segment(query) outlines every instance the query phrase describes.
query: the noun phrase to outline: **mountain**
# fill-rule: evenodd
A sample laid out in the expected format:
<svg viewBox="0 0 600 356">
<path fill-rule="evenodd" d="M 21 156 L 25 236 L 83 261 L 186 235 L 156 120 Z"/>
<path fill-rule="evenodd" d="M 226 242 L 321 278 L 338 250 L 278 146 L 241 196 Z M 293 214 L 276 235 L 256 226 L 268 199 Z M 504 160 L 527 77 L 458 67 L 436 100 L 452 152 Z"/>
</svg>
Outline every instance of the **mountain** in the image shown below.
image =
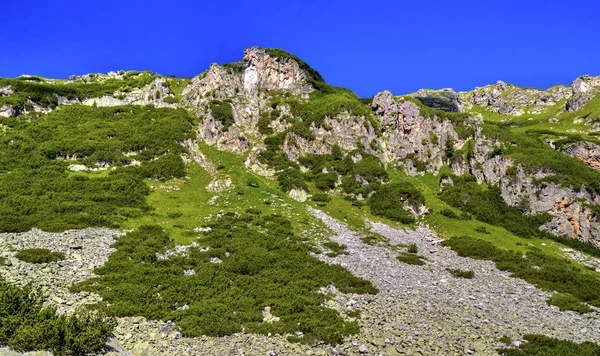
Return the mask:
<svg viewBox="0 0 600 356">
<path fill-rule="evenodd" d="M 400 96 L 386 90 L 363 100 L 350 90 L 329 85 L 319 73 L 298 57 L 276 48 L 246 48 L 242 61 L 211 67 L 192 79 L 133 71 L 82 75 L 60 80 L 31 76 L 0 79 L 0 243 L 5 290 L 28 283 L 41 288 L 47 304 L 82 318 L 84 305 L 102 306 L 102 319 L 117 326 L 99 332 L 98 348 L 105 343 L 139 354 L 215 353 L 276 354 L 318 353 L 349 354 L 420 352 L 424 354 L 457 352 L 493 354 L 505 344 L 527 355 L 547 345 L 586 352 L 600 347 L 583 341 L 599 342 L 597 309 L 600 305 L 600 139 L 600 77 L 580 76 L 569 86 L 559 85 L 547 89 L 523 88 L 502 82 L 465 92 L 426 89 Z M 50 348 L 59 355 L 57 336 L 46 346 L 29 346 L 30 324 L 12 330 L 0 343 L 19 351 Z"/>
</svg>

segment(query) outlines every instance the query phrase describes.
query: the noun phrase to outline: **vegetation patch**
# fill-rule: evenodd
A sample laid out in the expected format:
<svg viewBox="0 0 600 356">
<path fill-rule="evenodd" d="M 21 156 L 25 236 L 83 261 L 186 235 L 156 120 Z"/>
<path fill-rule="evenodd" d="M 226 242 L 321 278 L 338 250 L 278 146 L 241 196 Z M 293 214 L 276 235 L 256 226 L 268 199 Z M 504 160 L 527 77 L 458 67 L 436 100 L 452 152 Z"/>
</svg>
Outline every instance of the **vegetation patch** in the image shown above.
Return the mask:
<svg viewBox="0 0 600 356">
<path fill-rule="evenodd" d="M 55 262 L 64 259 L 65 255 L 61 252 L 54 252 L 44 248 L 34 248 L 30 249 L 26 249 L 18 251 L 15 257 L 20 260 L 29 263 L 35 263 L 37 264 L 42 263 L 46 263 Z"/>
<path fill-rule="evenodd" d="M 214 100 L 209 103 L 209 107 L 212 115 L 214 119 L 220 122 L 223 126 L 223 131 L 227 131 L 231 125 L 233 125 L 235 122 L 231 105 L 230 101 L 227 100 L 223 101 Z"/>
<path fill-rule="evenodd" d="M 343 337 L 358 332 L 358 323 L 345 322 L 336 311 L 322 306 L 323 297 L 318 288 L 334 284 L 343 293 L 373 293 L 377 291 L 369 282 L 355 277 L 339 265 L 329 265 L 309 255 L 310 246 L 293 232 L 290 221 L 278 215 L 268 215 L 227 213 L 207 226 L 212 229 L 197 241 L 204 249 L 192 246 L 186 253 L 172 256 L 165 260 L 156 257 L 175 245 L 159 226 L 145 226 L 122 237 L 113 246 L 116 250 L 103 267 L 96 270 L 100 277 L 80 283 L 74 290 L 98 291 L 113 314 L 119 316 L 141 315 L 151 319 L 174 320 L 186 336 L 211 335 L 227 335 L 238 332 L 273 333 L 282 334 L 302 332 L 304 336 L 293 340 L 310 343 L 319 340 L 333 344 L 341 342 Z M 272 313 L 281 320 L 271 323 L 262 323 L 262 312 L 269 305 Z M 217 257 L 222 263 L 213 263 Z"/>
<path fill-rule="evenodd" d="M 527 342 L 522 344 L 519 349 L 509 348 L 504 348 L 497 350 L 501 355 L 508 356 L 560 356 L 567 355 L 590 356 L 600 355 L 600 345 L 590 342 L 586 342 L 578 343 L 566 340 L 562 340 L 542 335 L 534 334 L 527 334 L 523 337 Z"/>
<path fill-rule="evenodd" d="M 552 305 L 560 304 L 559 307 L 571 310 L 577 309 L 582 310 L 581 301 L 596 306 L 600 306 L 600 282 L 594 274 L 587 273 L 581 268 L 569 260 L 556 258 L 543 253 L 536 248 L 532 248 L 525 254 L 504 250 L 497 248 L 489 242 L 464 236 L 459 237 L 453 237 L 443 241 L 442 245 L 452 247 L 460 256 L 493 261 L 498 269 L 511 272 L 513 277 L 520 278 L 535 285 L 539 288 L 548 291 L 556 291 L 562 293 L 570 293 L 573 297 L 562 295 L 552 298 Z M 576 304 L 575 300 L 581 302 Z"/>
<path fill-rule="evenodd" d="M 28 286 L 20 288 L 0 280 L 0 345 L 5 345 L 18 352 L 50 350 L 54 355 L 94 355 L 102 351 L 116 324 L 116 319 L 107 316 L 100 310 L 93 311 L 81 308 L 69 316 L 63 315 L 57 315 L 56 309 L 51 307 L 43 307 L 43 300 L 38 293 Z"/>
<path fill-rule="evenodd" d="M 10 128 L 0 134 L 0 232 L 21 232 L 36 227 L 46 231 L 55 231 L 92 226 L 118 227 L 118 223 L 129 216 L 137 216 L 146 212 L 150 209 L 145 200 L 150 191 L 143 178 L 166 180 L 173 177 L 184 177 L 185 171 L 180 155 L 185 150 L 178 142 L 191 137 L 194 125 L 192 120 L 185 110 L 157 109 L 150 107 L 128 106 L 105 108 L 93 108 L 81 105 L 70 105 L 61 107 L 45 115 L 22 116 L 18 118 L 0 118 L 0 123 Z M 67 169 L 73 163 L 92 168 L 100 166 L 115 168 L 98 175 L 71 172 Z M 139 161 L 140 166 L 130 165 L 133 160 Z"/>
<path fill-rule="evenodd" d="M 331 252 L 327 253 L 328 258 L 329 257 L 336 257 L 340 255 L 348 255 L 348 252 L 346 251 L 347 245 L 338 243 L 333 241 L 327 241 L 323 243 L 324 247 L 331 251 Z"/>
<path fill-rule="evenodd" d="M 570 310 L 578 312 L 582 314 L 594 311 L 593 309 L 583 303 L 576 297 L 569 293 L 555 293 L 547 301 L 549 305 L 553 305 L 558 307 L 562 311 L 566 310 Z"/>
<path fill-rule="evenodd" d="M 423 257 L 412 253 L 405 252 L 401 252 L 397 257 L 397 259 L 401 262 L 413 265 L 424 265 L 425 263 L 426 258 Z"/>
<path fill-rule="evenodd" d="M 421 192 L 408 182 L 401 182 L 382 186 L 369 200 L 372 215 L 382 216 L 406 224 L 413 223 L 415 220 L 414 216 L 404 207 L 411 206 L 419 206 L 424 205 L 425 199 Z"/>
<path fill-rule="evenodd" d="M 472 279 L 474 276 L 474 271 L 469 270 L 465 270 L 455 269 L 446 268 L 446 269 L 449 273 L 455 277 L 460 278 Z"/>
</svg>

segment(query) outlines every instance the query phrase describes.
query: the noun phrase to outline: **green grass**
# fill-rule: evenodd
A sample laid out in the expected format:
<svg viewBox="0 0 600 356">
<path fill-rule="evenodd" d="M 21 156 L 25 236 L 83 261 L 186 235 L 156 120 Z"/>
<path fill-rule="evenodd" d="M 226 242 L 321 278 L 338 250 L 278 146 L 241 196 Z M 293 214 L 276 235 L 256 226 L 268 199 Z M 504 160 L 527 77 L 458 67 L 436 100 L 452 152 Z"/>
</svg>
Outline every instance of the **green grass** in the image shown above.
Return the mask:
<svg viewBox="0 0 600 356">
<path fill-rule="evenodd" d="M 135 229 L 143 225 L 159 225 L 178 243 L 189 243 L 196 241 L 198 234 L 192 231 L 205 223 L 204 217 L 217 214 L 222 210 L 234 211 L 242 213 L 248 208 L 255 208 L 264 213 L 278 213 L 290 219 L 297 234 L 304 230 L 316 233 L 324 233 L 329 230 L 319 221 L 315 219 L 306 210 L 303 204 L 290 199 L 279 189 L 276 181 L 247 172 L 244 168 L 243 163 L 246 157 L 232 153 L 219 151 L 215 148 L 201 143 L 200 149 L 217 166 L 221 165 L 226 167 L 220 174 L 229 176 L 234 186 L 229 190 L 217 194 L 209 192 L 204 188 L 211 182 L 213 176 L 194 163 L 186 166 L 187 178 L 179 179 L 163 182 L 146 182 L 152 188 L 147 200 L 148 204 L 153 207 L 152 213 L 129 219 L 122 223 L 125 228 Z M 212 204 L 208 202 L 218 195 Z M 264 204 L 265 200 L 271 204 Z M 249 180 L 253 185 L 248 184 Z"/>
</svg>

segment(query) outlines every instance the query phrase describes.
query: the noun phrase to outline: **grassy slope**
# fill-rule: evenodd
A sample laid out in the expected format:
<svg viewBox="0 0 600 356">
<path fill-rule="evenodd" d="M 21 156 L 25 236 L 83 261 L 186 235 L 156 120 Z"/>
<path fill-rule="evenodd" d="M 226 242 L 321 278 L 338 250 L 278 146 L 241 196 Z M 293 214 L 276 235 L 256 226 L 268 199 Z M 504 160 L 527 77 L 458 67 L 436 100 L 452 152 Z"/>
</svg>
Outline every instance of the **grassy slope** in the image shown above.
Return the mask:
<svg viewBox="0 0 600 356">
<path fill-rule="evenodd" d="M 193 162 L 187 166 L 187 175 L 189 179 L 172 180 L 164 183 L 151 181 L 147 183 L 153 187 L 147 202 L 155 209 L 152 214 L 132 219 L 124 224 L 126 228 L 133 229 L 146 224 L 158 224 L 164 227 L 165 231 L 178 243 L 190 243 L 197 240 L 197 235 L 189 232 L 195 228 L 202 227 L 205 223 L 204 218 L 210 215 L 215 215 L 222 211 L 231 211 L 242 212 L 249 208 L 256 208 L 266 213 L 278 213 L 290 219 L 297 234 L 307 230 L 313 235 L 326 232 L 326 228 L 312 217 L 301 204 L 289 198 L 278 189 L 277 182 L 248 172 L 244 168 L 243 162 L 245 157 L 232 153 L 219 151 L 201 143 L 201 150 L 218 166 L 224 166 L 223 171 L 229 175 L 233 183 L 233 187 L 229 190 L 221 193 L 209 193 L 205 188 L 212 178 L 210 174 Z M 255 179 L 260 183 L 258 188 L 249 186 L 247 182 L 249 178 Z M 166 187 L 179 187 L 178 191 Z M 217 196 L 212 204 L 208 201 Z"/>
</svg>

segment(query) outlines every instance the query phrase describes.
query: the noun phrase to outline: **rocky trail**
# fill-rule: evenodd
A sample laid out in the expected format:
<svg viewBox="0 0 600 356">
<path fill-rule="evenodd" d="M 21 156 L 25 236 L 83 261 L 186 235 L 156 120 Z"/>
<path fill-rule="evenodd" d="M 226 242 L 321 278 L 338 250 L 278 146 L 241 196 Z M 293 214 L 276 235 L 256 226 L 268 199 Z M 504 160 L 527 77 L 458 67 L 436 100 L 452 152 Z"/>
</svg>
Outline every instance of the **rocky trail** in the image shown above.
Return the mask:
<svg viewBox="0 0 600 356">
<path fill-rule="evenodd" d="M 546 303 L 547 293 L 496 268 L 492 262 L 459 257 L 455 252 L 441 246 L 435 232 L 422 225 L 415 230 L 399 230 L 381 223 L 371 223 L 371 231 L 389 239 L 390 245 L 415 243 L 419 253 L 428 260 L 424 266 L 409 265 L 395 259 L 402 249 L 367 245 L 361 241 L 362 234 L 316 209 L 310 209 L 313 215 L 324 222 L 332 231 L 331 240 L 346 245 L 347 254 L 334 257 L 317 255 L 326 262 L 340 264 L 356 275 L 370 280 L 381 291 L 375 295 L 342 294 L 332 286 L 322 290 L 335 297 L 327 302 L 329 306 L 341 311 L 353 310 L 360 312 L 361 331 L 336 347 L 324 345 L 316 347 L 287 342 L 283 336 L 275 335 L 236 334 L 225 337 L 184 338 L 172 322 L 149 321 L 141 317 L 119 319 L 109 354 L 114 355 L 342 355 L 392 355 L 396 354 L 419 355 L 441 354 L 446 355 L 495 355 L 496 349 L 503 346 L 499 338 L 510 337 L 516 345 L 525 333 L 536 333 L 578 341 L 600 341 L 600 323 L 597 313 L 582 315 L 572 312 L 561 312 Z M 15 283 L 34 283 L 49 294 L 49 303 L 66 312 L 81 304 L 96 302 L 99 297 L 93 294 L 75 295 L 67 291 L 69 284 L 93 277 L 93 269 L 103 264 L 112 250 L 108 247 L 121 232 L 103 229 L 84 229 L 55 234 L 35 230 L 25 233 L 0 235 L 0 252 L 10 263 L 0 269 L 2 277 Z M 13 257 L 18 248 L 44 247 L 65 253 L 66 259 L 55 263 L 35 265 L 27 264 Z M 454 278 L 445 268 L 475 271 L 474 279 Z M 0 354 L 14 354 L 0 348 Z"/>
</svg>

